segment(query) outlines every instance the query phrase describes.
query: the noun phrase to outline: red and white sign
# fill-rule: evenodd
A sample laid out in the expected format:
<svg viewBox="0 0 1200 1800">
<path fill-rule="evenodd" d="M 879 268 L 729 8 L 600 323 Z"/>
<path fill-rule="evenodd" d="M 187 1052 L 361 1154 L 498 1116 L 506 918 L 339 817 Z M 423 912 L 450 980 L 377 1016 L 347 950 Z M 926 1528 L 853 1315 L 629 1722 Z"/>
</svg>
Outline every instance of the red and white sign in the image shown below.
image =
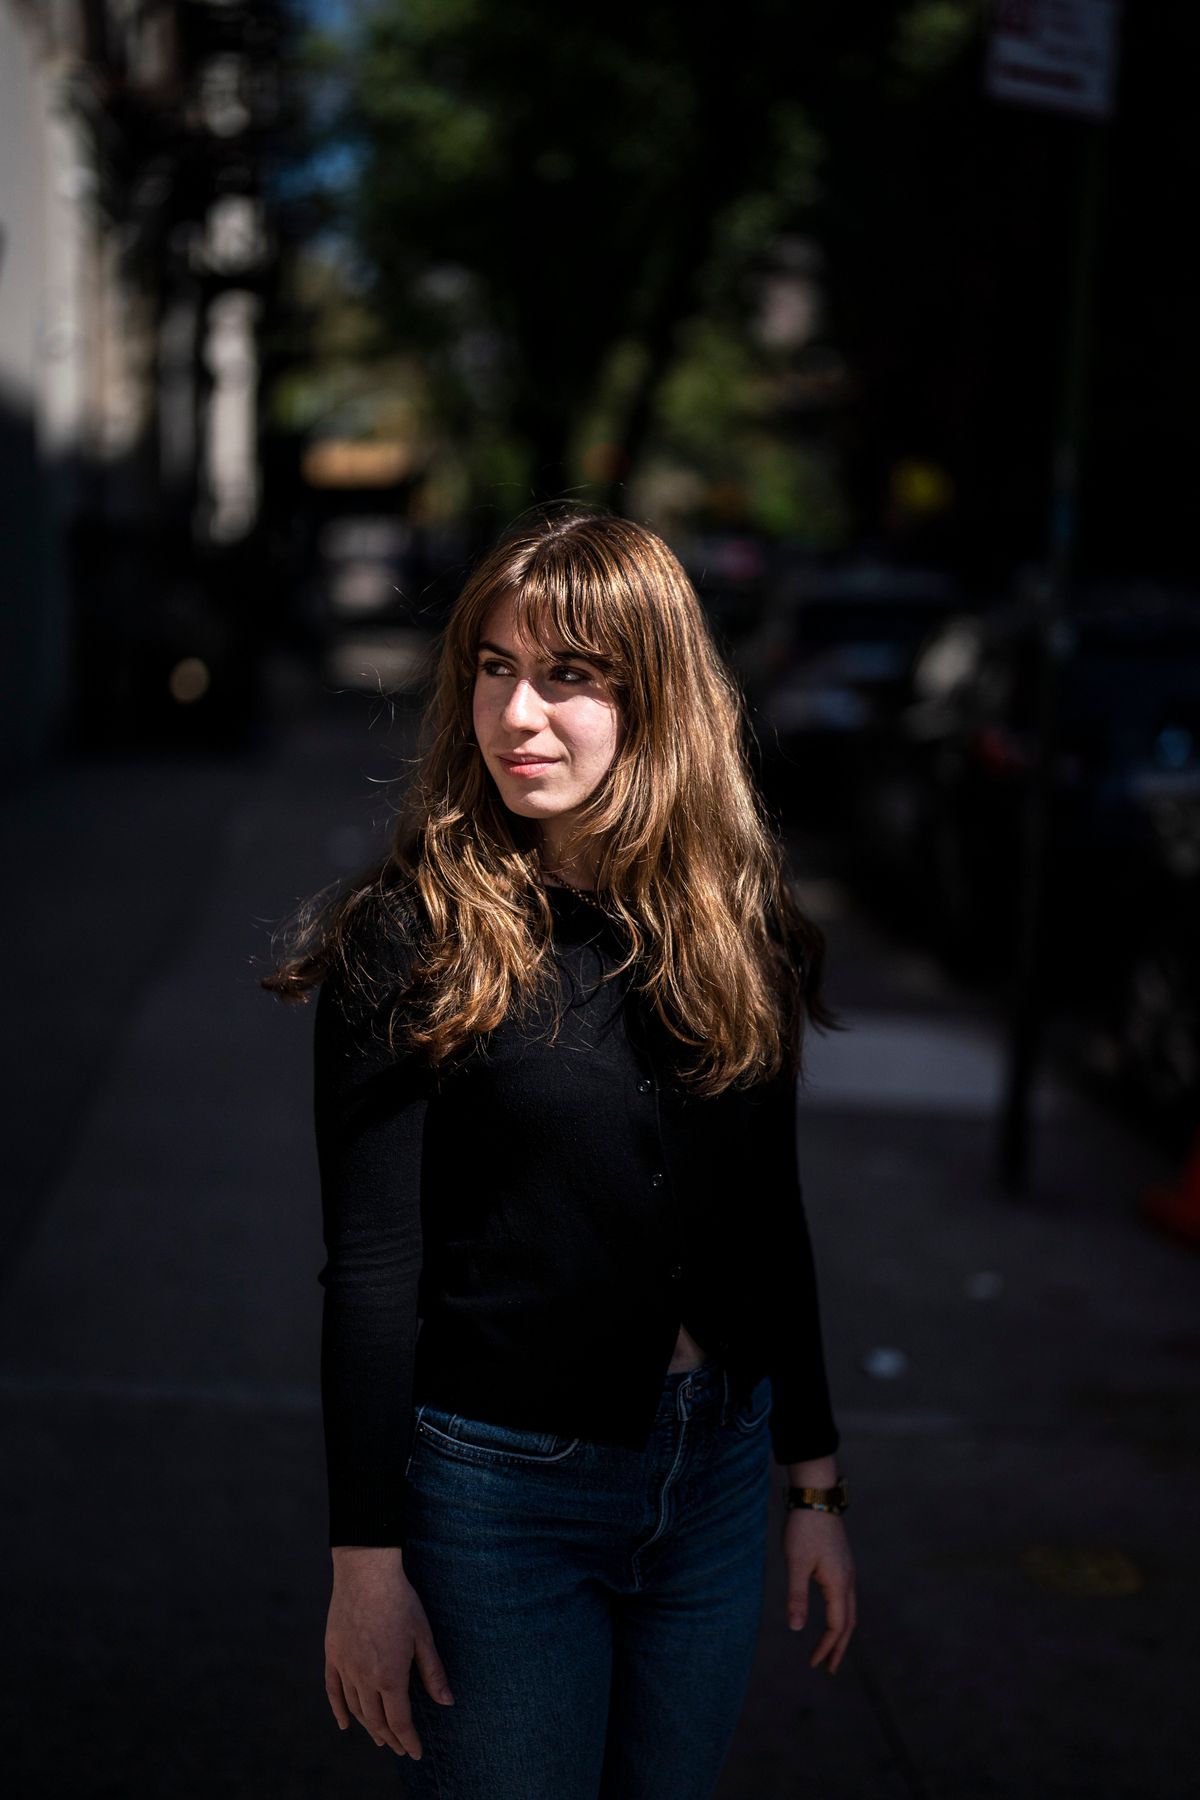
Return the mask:
<svg viewBox="0 0 1200 1800">
<path fill-rule="evenodd" d="M 1119 0 L 995 0 L 985 79 L 986 90 L 993 98 L 1050 111 L 1101 119 L 1111 117 L 1117 65 Z"/>
</svg>

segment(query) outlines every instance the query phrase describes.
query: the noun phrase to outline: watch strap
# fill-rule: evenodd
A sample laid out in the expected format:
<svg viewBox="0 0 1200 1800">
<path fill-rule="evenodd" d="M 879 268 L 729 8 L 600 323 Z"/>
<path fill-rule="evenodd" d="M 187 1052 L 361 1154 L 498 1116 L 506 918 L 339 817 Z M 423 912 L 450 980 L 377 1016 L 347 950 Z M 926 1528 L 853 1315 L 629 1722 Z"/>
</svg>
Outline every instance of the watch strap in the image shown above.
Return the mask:
<svg viewBox="0 0 1200 1800">
<path fill-rule="evenodd" d="M 838 1514 L 848 1509 L 849 1502 L 848 1485 L 845 1477 L 840 1477 L 833 1487 L 808 1487 L 796 1486 L 784 1481 L 784 1499 L 787 1510 L 805 1508 Z"/>
</svg>

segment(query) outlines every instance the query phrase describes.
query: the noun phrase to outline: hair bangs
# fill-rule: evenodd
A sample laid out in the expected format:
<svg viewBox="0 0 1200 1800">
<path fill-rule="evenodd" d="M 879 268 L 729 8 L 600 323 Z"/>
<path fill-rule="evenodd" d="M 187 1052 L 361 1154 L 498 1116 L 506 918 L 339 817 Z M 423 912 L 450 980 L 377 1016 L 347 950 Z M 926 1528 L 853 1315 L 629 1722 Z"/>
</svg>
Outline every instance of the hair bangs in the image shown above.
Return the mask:
<svg viewBox="0 0 1200 1800">
<path fill-rule="evenodd" d="M 535 556 L 519 578 L 495 601 L 511 595 L 517 631 L 550 658 L 567 649 L 622 679 L 629 673 L 626 609 L 614 602 L 610 583 L 589 557 L 578 555 L 579 546 L 573 546 L 574 554 Z"/>
</svg>

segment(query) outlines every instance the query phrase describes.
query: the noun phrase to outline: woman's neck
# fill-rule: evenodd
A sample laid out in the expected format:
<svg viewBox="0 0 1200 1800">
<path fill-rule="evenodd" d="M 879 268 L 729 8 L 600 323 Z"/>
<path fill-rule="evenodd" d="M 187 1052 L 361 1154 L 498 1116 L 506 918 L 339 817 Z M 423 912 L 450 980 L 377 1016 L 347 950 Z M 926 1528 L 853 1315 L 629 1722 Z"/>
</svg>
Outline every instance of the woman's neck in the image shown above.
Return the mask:
<svg viewBox="0 0 1200 1800">
<path fill-rule="evenodd" d="M 595 888 L 596 868 L 593 859 L 581 856 L 566 863 L 557 857 L 551 844 L 543 843 L 539 853 L 541 869 L 544 875 L 552 879 L 556 878 L 573 887 L 588 889 Z"/>
</svg>

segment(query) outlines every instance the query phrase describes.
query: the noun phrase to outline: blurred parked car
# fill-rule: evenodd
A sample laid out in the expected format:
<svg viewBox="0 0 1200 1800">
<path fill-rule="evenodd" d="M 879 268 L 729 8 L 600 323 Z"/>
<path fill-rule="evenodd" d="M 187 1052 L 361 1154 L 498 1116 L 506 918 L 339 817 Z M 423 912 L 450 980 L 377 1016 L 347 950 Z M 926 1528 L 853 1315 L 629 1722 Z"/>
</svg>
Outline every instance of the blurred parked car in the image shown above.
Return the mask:
<svg viewBox="0 0 1200 1800">
<path fill-rule="evenodd" d="M 1146 591 L 1085 596 L 1058 634 L 1055 744 L 1046 880 L 1044 977 L 1053 996 L 1106 1033 L 1108 1063 L 1158 1104 L 1183 1104 L 1200 1089 L 1200 598 Z M 1026 799 L 1038 746 L 1036 613 L 1019 605 L 982 617 L 957 617 L 927 645 L 914 672 L 914 691 L 854 798 L 854 867 L 873 892 L 889 895 L 957 967 L 1003 974 L 1012 953 L 1025 864 Z"/>
<path fill-rule="evenodd" d="M 1118 1080 L 1125 1091 L 1156 1113 L 1177 1121 L 1185 1144 L 1200 1120 L 1200 799 L 1194 794 L 1185 801 L 1173 801 L 1160 812 L 1159 858 L 1149 869 L 1140 914 L 1129 918 L 1129 937 L 1114 969 L 1114 980 L 1102 986 L 1082 1015 L 1087 1029 L 1083 1058 L 1091 1072 Z"/>
<path fill-rule="evenodd" d="M 785 814 L 799 822 L 837 824 L 869 752 L 866 740 L 890 729 L 895 712 L 909 695 L 913 666 L 922 647 L 961 602 L 954 580 L 946 572 L 859 561 L 802 568 L 779 581 L 766 605 L 759 625 L 737 652 L 737 664 L 751 710 L 764 788 Z"/>
<path fill-rule="evenodd" d="M 727 531 L 700 534 L 679 544 L 680 557 L 721 644 L 731 653 L 760 622 L 770 584 L 776 550 L 752 533 Z"/>
</svg>

